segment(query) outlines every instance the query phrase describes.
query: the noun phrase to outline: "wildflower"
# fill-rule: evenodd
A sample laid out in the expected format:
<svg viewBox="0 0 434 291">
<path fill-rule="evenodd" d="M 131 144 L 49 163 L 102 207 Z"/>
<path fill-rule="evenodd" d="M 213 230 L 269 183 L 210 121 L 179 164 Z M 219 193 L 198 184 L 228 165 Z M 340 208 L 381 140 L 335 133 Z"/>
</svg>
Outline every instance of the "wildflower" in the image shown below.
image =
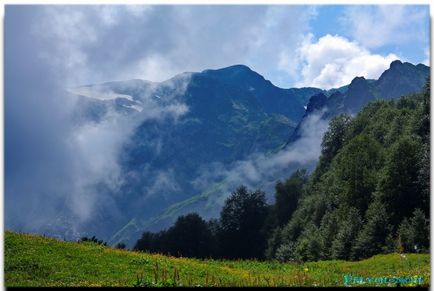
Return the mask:
<svg viewBox="0 0 434 291">
<path fill-rule="evenodd" d="M 304 269 L 305 272 L 308 272 L 309 270 L 306 266 Z"/>
</svg>

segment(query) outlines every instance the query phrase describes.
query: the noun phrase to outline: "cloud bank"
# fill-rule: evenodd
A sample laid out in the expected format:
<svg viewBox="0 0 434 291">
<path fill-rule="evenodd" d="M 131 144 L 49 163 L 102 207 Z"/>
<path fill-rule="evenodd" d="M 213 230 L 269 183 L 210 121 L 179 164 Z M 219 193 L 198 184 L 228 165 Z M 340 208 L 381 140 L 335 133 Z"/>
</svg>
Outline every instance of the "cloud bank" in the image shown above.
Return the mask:
<svg viewBox="0 0 434 291">
<path fill-rule="evenodd" d="M 396 54 L 390 54 L 383 56 L 378 54 L 374 54 L 357 43 L 337 35 L 326 35 L 320 38 L 315 42 L 312 34 L 309 34 L 297 51 L 301 70 L 301 80 L 295 84 L 298 86 L 309 86 L 327 89 L 335 88 L 349 84 L 354 77 L 359 76 L 363 76 L 370 79 L 376 79 L 389 67 L 391 62 L 399 58 Z"/>
<path fill-rule="evenodd" d="M 87 49 L 99 42 L 100 32 L 94 30 L 115 26 L 116 20 L 109 10 L 102 10 L 100 27 L 86 26 L 86 9 L 60 6 L 47 6 L 31 7 L 7 6 L 5 21 L 5 227 L 26 231 L 51 231 L 60 233 L 71 232 L 74 236 L 80 225 L 88 220 L 97 209 L 109 209 L 115 213 L 117 208 L 105 207 L 112 205 L 114 197 L 111 196 L 122 183 L 118 155 L 123 145 L 130 137 L 137 125 L 147 120 L 159 121 L 168 120 L 175 124 L 179 118 L 188 112 L 188 106 L 168 99 L 164 104 L 151 98 L 152 88 L 139 100 L 142 110 L 128 117 L 110 109 L 99 122 L 76 124 L 73 118 L 77 97 L 65 91 L 78 83 L 83 83 L 105 72 L 103 68 L 92 67 L 91 61 L 98 53 Z M 185 74 L 175 85 L 170 80 L 164 84 L 175 94 L 181 94 L 190 80 Z M 124 7 L 124 14 L 134 17 L 145 11 Z M 116 94 L 112 92 L 95 92 L 102 99 L 110 99 Z M 90 12 L 97 8 L 89 6 Z M 97 191 L 104 185 L 104 191 Z"/>
<path fill-rule="evenodd" d="M 157 81 L 163 81 L 181 72 L 218 68 L 242 63 L 261 73 L 273 82 L 282 86 L 288 86 L 292 77 L 277 66 L 280 51 L 294 50 L 304 34 L 308 32 L 310 19 L 314 11 L 313 7 L 284 5 L 278 6 L 255 5 L 250 6 L 206 5 L 194 6 L 184 5 L 120 6 L 83 6 L 48 6 L 35 8 L 34 14 L 38 15 L 31 31 L 48 45 L 41 54 L 47 61 L 62 66 L 69 71 L 70 81 L 74 85 L 135 78 Z"/>
</svg>

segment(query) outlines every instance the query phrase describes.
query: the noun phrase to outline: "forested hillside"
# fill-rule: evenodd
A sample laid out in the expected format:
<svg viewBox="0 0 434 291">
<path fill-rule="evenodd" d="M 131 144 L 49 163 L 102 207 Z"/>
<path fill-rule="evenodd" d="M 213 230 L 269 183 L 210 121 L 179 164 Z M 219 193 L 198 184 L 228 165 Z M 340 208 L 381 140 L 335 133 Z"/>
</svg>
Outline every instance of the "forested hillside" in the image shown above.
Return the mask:
<svg viewBox="0 0 434 291">
<path fill-rule="evenodd" d="M 395 252 L 427 252 L 429 247 L 429 180 L 430 174 L 429 131 L 430 90 L 427 84 L 424 93 L 403 97 L 397 100 L 371 102 L 354 119 L 346 115 L 339 115 L 332 120 L 322 142 L 322 154 L 318 165 L 305 185 L 296 210 L 292 213 L 285 213 L 291 217 L 288 223 L 275 229 L 268 245 L 267 254 L 269 258 L 309 260 L 330 259 L 360 259 L 380 253 Z"/>
<path fill-rule="evenodd" d="M 227 199 L 218 219 L 207 222 L 195 214 L 180 217 L 173 227 L 158 233 L 145 232 L 136 245 L 136 249 L 182 256 L 203 257 L 276 259 L 282 261 L 314 261 L 328 259 L 358 260 L 382 253 L 429 252 L 429 188 L 430 166 L 429 140 L 430 132 L 430 88 L 428 82 L 423 93 L 406 96 L 396 100 L 378 100 L 370 103 L 354 117 L 344 114 L 339 115 L 332 119 L 322 142 L 322 153 L 317 167 L 310 175 L 304 170 L 299 170 L 286 180 L 275 184 L 275 204 L 267 206 L 264 193 L 258 190 L 252 192 L 241 186 Z"/>
</svg>

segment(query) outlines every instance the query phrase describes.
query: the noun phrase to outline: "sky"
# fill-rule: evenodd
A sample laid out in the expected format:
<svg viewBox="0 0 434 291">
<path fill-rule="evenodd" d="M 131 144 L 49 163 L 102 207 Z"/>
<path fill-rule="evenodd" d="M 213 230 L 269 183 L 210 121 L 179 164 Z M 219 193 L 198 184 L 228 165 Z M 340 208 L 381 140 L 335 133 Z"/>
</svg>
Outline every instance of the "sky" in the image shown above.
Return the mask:
<svg viewBox="0 0 434 291">
<path fill-rule="evenodd" d="M 212 6 L 171 5 L 65 6 L 55 6 L 6 6 L 6 20 L 14 21 L 14 27 L 6 25 L 6 33 L 21 32 L 22 45 L 38 48 L 32 50 L 45 66 L 64 71 L 65 85 L 71 86 L 82 84 L 138 78 L 153 81 L 163 81 L 185 71 L 199 71 L 239 64 L 247 65 L 280 87 L 287 88 L 291 87 L 312 86 L 328 89 L 346 84 L 358 74 L 370 78 L 377 78 L 395 58 L 415 63 L 429 63 L 429 5 L 384 5 L 380 6 L 364 5 L 315 5 L 311 6 L 295 5 L 268 6 L 262 5 Z M 20 52 L 7 57 L 20 58 Z"/>
<path fill-rule="evenodd" d="M 90 205 L 99 199 L 88 188 L 96 182 L 113 178 L 106 172 L 117 173 L 116 157 L 122 144 L 127 141 L 134 125 L 122 119 L 107 120 L 98 126 L 77 127 L 69 118 L 75 102 L 64 90 L 75 86 L 118 80 L 141 79 L 158 82 L 169 79 L 177 74 L 225 67 L 236 64 L 245 64 L 279 87 L 285 88 L 311 86 L 327 89 L 348 84 L 356 75 L 376 79 L 396 58 L 416 64 L 429 62 L 429 6 L 352 6 L 309 6 L 295 5 L 273 6 L 206 6 L 156 6 L 133 5 L 121 6 L 6 5 L 4 26 L 5 168 L 5 225 L 26 229 L 26 224 L 46 225 L 64 206 L 91 213 Z M 169 108 L 155 111 L 179 114 Z M 241 162 L 240 167 L 246 169 L 246 164 Z M 147 118 L 156 118 L 150 113 Z"/>
</svg>

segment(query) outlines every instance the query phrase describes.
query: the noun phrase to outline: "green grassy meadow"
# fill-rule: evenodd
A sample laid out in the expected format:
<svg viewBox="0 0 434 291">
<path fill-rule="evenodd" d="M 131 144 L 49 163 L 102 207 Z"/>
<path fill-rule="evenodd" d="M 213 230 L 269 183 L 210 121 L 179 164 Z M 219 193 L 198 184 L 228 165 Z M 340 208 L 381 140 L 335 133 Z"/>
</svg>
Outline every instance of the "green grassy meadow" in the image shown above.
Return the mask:
<svg viewBox="0 0 434 291">
<path fill-rule="evenodd" d="M 345 276 L 350 274 L 354 277 L 423 277 L 422 286 L 429 286 L 430 278 L 430 254 L 396 254 L 378 255 L 359 262 L 339 261 L 324 261 L 301 264 L 272 262 L 204 260 L 182 258 L 120 250 L 91 243 L 66 242 L 40 236 L 5 231 L 5 287 L 20 286 L 157 286 L 345 286 Z M 365 282 L 363 285 L 358 282 L 350 286 L 397 286 L 391 283 L 383 284 Z M 409 283 L 403 285 L 414 286 L 419 284 Z"/>
</svg>

